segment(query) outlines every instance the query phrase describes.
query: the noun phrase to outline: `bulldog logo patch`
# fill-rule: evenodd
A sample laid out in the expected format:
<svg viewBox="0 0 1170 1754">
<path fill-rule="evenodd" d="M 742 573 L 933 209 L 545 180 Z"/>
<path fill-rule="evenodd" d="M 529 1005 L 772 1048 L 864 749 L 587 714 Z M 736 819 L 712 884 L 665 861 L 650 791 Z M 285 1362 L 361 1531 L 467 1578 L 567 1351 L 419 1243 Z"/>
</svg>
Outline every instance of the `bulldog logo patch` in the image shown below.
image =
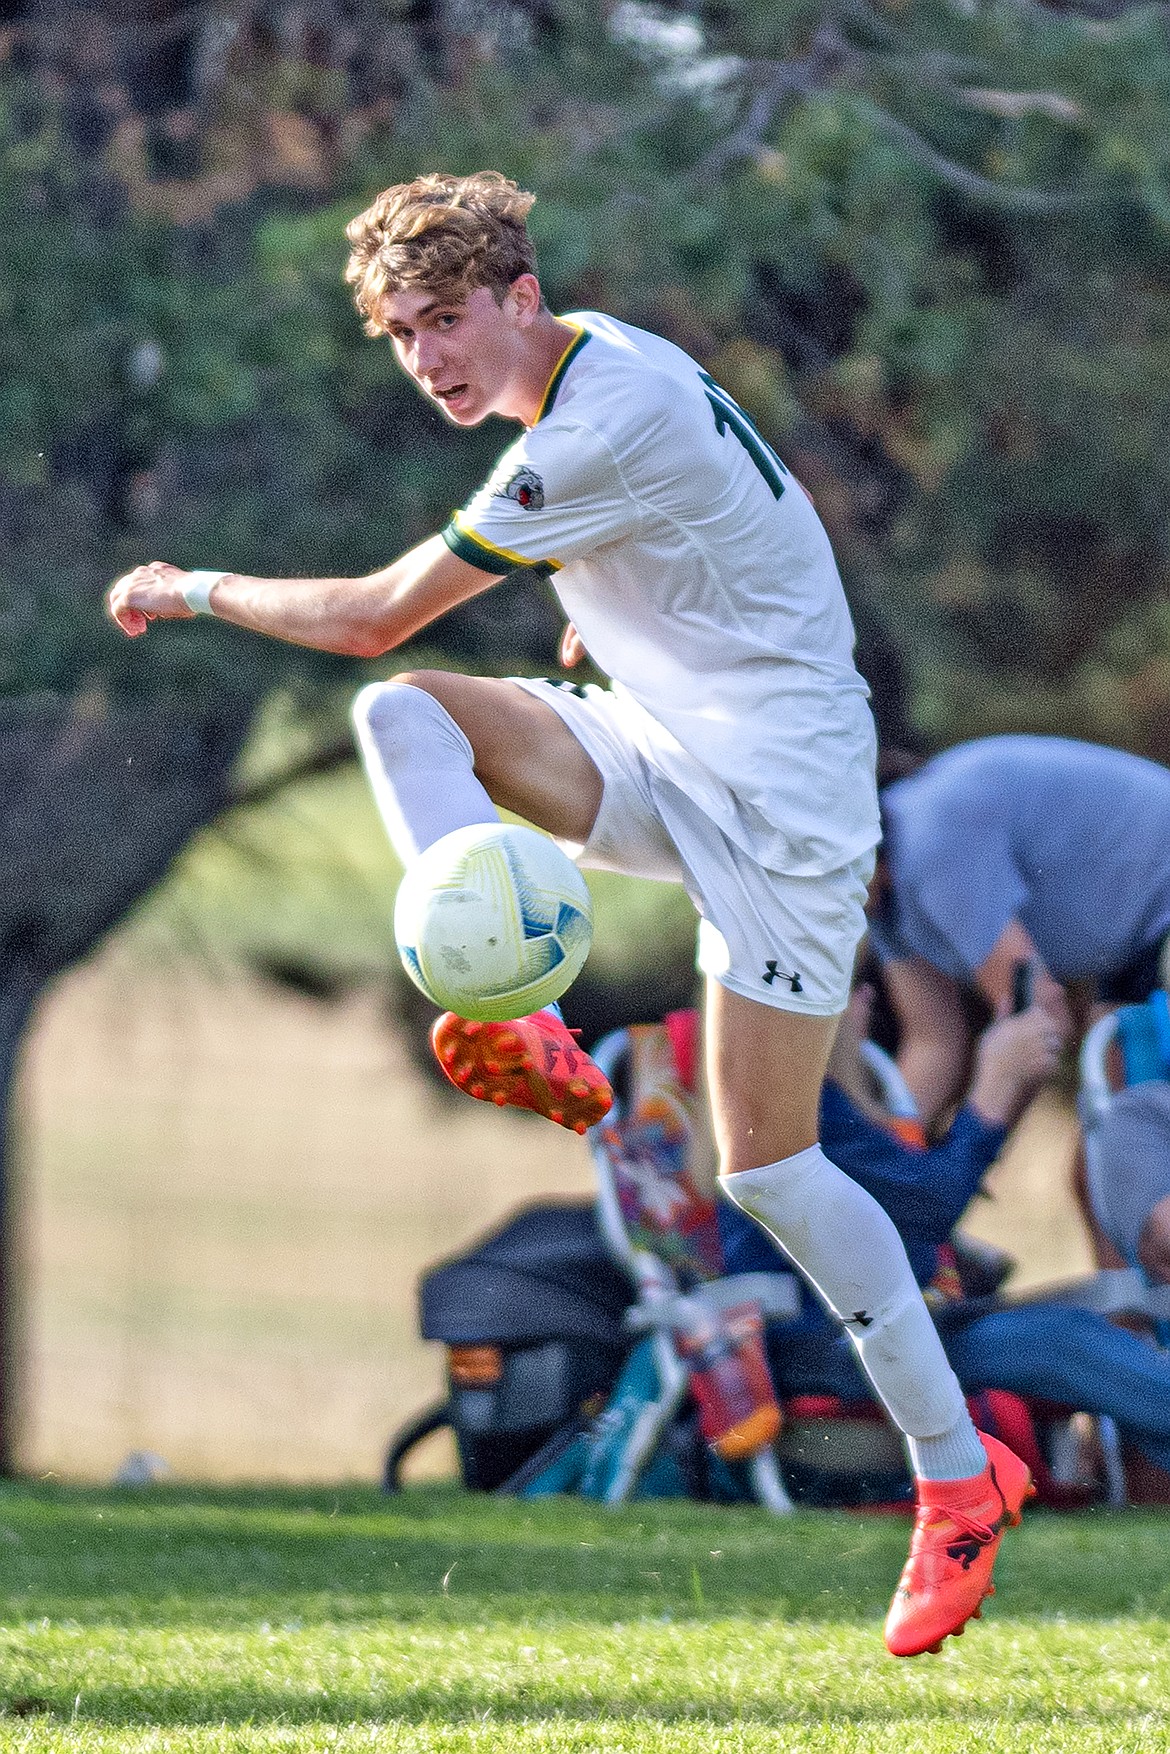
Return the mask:
<svg viewBox="0 0 1170 1754">
<path fill-rule="evenodd" d="M 518 468 L 508 480 L 494 490 L 493 497 L 509 498 L 525 509 L 539 510 L 544 506 L 545 500 L 543 483 L 538 473 L 526 464 Z"/>
</svg>

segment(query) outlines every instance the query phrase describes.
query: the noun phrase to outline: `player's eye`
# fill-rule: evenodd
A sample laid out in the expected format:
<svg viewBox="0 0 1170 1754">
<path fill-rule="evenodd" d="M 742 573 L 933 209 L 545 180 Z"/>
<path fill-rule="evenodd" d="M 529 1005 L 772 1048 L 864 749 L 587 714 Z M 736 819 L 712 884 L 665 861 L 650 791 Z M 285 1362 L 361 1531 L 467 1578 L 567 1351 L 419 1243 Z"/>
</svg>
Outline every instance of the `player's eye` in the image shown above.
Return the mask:
<svg viewBox="0 0 1170 1754">
<path fill-rule="evenodd" d="M 437 315 L 435 320 L 436 326 L 440 329 L 448 329 L 454 326 L 458 321 L 458 314 L 453 312 L 444 312 Z"/>
</svg>

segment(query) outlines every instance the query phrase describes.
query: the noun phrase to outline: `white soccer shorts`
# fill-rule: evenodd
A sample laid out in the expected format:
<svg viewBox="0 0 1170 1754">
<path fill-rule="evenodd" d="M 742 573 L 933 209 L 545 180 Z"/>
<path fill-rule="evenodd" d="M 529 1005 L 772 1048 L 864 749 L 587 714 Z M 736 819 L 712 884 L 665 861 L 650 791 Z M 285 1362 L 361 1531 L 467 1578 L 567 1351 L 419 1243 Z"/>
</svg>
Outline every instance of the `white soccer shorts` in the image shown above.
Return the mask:
<svg viewBox="0 0 1170 1754">
<path fill-rule="evenodd" d="M 857 947 L 865 929 L 865 900 L 875 858 L 871 852 L 824 876 L 792 877 L 763 868 L 725 834 L 677 785 L 658 774 L 624 728 L 620 699 L 604 688 L 525 678 L 510 679 L 553 709 L 593 760 L 604 781 L 603 798 L 587 845 L 560 843 L 581 866 L 683 884 L 699 913 L 698 968 L 733 991 L 776 1009 L 830 1017 L 844 1010 L 850 990 Z"/>
</svg>

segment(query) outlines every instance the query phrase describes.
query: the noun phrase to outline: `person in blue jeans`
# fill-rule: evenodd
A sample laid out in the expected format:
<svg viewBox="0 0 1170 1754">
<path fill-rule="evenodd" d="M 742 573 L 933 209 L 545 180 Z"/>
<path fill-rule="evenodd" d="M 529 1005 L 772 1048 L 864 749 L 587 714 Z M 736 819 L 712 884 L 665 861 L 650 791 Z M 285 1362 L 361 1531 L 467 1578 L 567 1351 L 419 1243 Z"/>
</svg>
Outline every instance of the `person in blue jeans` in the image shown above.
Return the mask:
<svg viewBox="0 0 1170 1754">
<path fill-rule="evenodd" d="M 876 1098 L 860 1052 L 872 1004 L 872 989 L 858 987 L 840 1029 L 822 1096 L 821 1133 L 833 1158 L 880 1203 L 901 1233 L 916 1278 L 924 1288 L 945 1287 L 952 1270 L 950 1236 L 1005 1142 L 1008 1130 L 1044 1078 L 1052 1071 L 1064 1042 L 1060 1026 L 1041 1005 L 991 1024 L 978 1042 L 970 1088 L 944 1139 L 927 1149 L 898 1136 L 891 1117 Z M 934 1299 L 945 1350 L 965 1392 L 1001 1389 L 1112 1417 L 1122 1435 L 1159 1468 L 1170 1471 L 1170 1354 L 1095 1312 L 1041 1301 L 972 1314 L 960 1302 L 950 1315 L 944 1291 Z M 810 1298 L 804 1319 L 776 1351 L 772 1361 L 781 1397 L 821 1392 L 857 1401 L 867 1392 L 848 1345 Z M 727 1273 L 776 1270 L 779 1250 L 733 1206 L 721 1201 L 719 1217 Z"/>
</svg>

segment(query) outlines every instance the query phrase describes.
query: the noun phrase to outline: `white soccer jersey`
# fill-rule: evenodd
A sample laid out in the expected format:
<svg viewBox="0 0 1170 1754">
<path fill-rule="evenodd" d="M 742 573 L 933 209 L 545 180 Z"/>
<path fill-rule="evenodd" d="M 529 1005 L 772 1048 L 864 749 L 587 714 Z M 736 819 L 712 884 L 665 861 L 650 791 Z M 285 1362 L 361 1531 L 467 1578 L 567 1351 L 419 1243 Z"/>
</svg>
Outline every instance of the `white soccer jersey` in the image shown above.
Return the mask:
<svg viewBox="0 0 1170 1754">
<path fill-rule="evenodd" d="M 603 315 L 585 311 L 565 318 L 575 333 L 553 374 L 535 424 L 505 452 L 487 483 L 442 532 L 449 546 L 465 560 L 497 575 L 521 564 L 545 571 L 594 660 L 610 677 L 631 735 L 655 772 L 693 797 L 727 835 L 766 868 L 798 876 L 817 876 L 839 868 L 877 844 L 873 730 L 866 689 L 852 662 L 853 628 L 829 542 L 810 501 L 733 400 L 672 343 Z"/>
</svg>

